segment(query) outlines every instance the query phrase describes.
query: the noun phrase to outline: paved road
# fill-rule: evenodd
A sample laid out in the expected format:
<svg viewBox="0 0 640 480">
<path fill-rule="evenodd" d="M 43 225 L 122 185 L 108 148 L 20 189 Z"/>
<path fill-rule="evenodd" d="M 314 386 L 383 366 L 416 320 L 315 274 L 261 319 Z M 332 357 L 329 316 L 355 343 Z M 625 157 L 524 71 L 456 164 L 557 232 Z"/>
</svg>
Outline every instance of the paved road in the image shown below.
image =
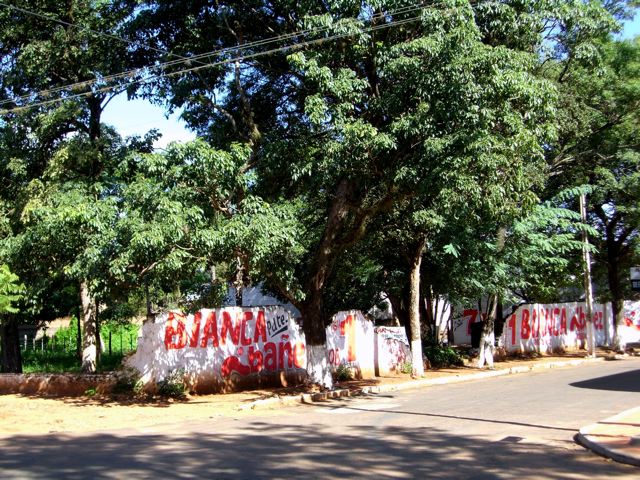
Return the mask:
<svg viewBox="0 0 640 480">
<path fill-rule="evenodd" d="M 381 394 L 301 406 L 234 419 L 209 419 L 196 423 L 180 423 L 180 418 L 167 418 L 167 423 L 144 431 L 119 431 L 82 435 L 15 436 L 0 439 L 0 477 L 41 478 L 258 478 L 420 478 L 523 479 L 640 478 L 640 469 L 605 460 L 575 444 L 572 439 L 580 427 L 640 404 L 640 358 L 517 375 L 387 394 Z"/>
</svg>

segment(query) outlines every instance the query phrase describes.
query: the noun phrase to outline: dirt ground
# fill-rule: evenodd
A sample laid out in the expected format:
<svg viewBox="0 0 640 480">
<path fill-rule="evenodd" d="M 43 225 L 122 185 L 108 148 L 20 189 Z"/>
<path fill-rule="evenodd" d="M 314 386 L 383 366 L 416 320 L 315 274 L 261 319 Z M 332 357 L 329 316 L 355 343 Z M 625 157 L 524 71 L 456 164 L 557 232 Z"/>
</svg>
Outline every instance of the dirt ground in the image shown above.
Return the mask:
<svg viewBox="0 0 640 480">
<path fill-rule="evenodd" d="M 0 435 L 31 434 L 35 435 L 59 432 L 86 432 L 117 429 L 142 428 L 166 424 L 216 418 L 221 416 L 234 417 L 257 414 L 250 408 L 242 408 L 258 400 L 277 396 L 298 395 L 309 390 L 301 387 L 259 390 L 231 394 L 191 396 L 181 400 L 154 398 L 133 399 L 125 397 L 77 397 L 51 398 L 29 395 L 0 395 Z M 565 361 L 585 357 L 583 352 L 564 355 L 522 359 L 512 359 L 495 363 L 496 369 L 539 366 L 544 363 Z M 407 374 L 370 380 L 343 382 L 337 387 L 355 389 L 367 385 L 403 383 L 414 381 Z M 471 366 L 452 369 L 430 370 L 425 372 L 425 378 L 462 375 L 479 371 Z M 611 355 L 606 352 L 600 352 L 599 356 Z"/>
</svg>

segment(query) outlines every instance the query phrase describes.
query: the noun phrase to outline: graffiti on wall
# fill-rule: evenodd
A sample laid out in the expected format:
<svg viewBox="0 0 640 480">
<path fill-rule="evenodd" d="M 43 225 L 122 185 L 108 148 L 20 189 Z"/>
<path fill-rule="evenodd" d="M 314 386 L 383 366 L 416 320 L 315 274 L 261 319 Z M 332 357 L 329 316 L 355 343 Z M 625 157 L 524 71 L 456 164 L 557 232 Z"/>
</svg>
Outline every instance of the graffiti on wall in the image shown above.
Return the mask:
<svg viewBox="0 0 640 480">
<path fill-rule="evenodd" d="M 250 308 L 231 307 L 220 309 L 202 309 L 194 314 L 186 315 L 179 312 L 169 312 L 158 317 L 152 322 L 146 322 L 141 329 L 136 353 L 126 363 L 142 372 L 144 381 L 157 381 L 165 377 L 170 371 L 181 370 L 191 379 L 222 382 L 233 376 L 243 377 L 289 370 L 306 369 L 306 346 L 303 333 L 288 311 L 280 307 L 262 307 Z"/>
<path fill-rule="evenodd" d="M 409 344 L 404 327 L 375 327 L 378 371 L 380 375 L 401 371 L 404 364 L 411 361 L 411 353 Z"/>
<path fill-rule="evenodd" d="M 521 305 L 515 312 L 506 319 L 502 336 L 498 343 L 508 351 L 534 351 L 543 352 L 555 349 L 566 348 L 576 348 L 584 346 L 587 336 L 586 305 L 583 301 L 574 303 Z M 455 343 L 470 343 L 472 324 L 483 321 L 485 314 L 477 309 L 464 309 L 461 316 L 454 323 L 457 327 L 454 333 Z M 607 319 L 611 318 L 609 305 L 595 304 L 593 314 L 594 335 L 598 345 L 602 345 L 609 339 L 611 334 Z"/>
<path fill-rule="evenodd" d="M 525 305 L 519 308 L 507 320 L 501 340 L 505 348 L 509 351 L 539 351 L 546 352 L 554 349 L 573 348 L 584 346 L 587 339 L 587 324 L 586 305 L 582 303 L 567 304 Z M 594 333 L 596 344 L 601 345 L 605 343 L 605 306 L 601 304 L 594 305 L 593 318 Z"/>
<path fill-rule="evenodd" d="M 640 302 L 624 302 L 623 326 L 619 327 L 619 332 L 625 343 L 635 343 L 640 342 Z"/>
<path fill-rule="evenodd" d="M 305 368 L 306 364 L 305 344 L 301 341 L 291 341 L 288 331 L 290 320 L 288 315 L 273 313 L 267 318 L 265 310 L 256 311 L 202 310 L 189 317 L 176 312 L 169 312 L 164 335 L 164 345 L 167 350 L 176 350 L 188 348 L 216 348 L 229 346 L 220 368 L 221 377 L 228 377 L 233 373 L 244 376 L 254 373 L 259 373 L 264 370 L 273 372 L 293 368 Z"/>
<path fill-rule="evenodd" d="M 326 329 L 328 361 L 333 369 L 342 364 L 355 368 L 360 376 L 372 376 L 374 372 L 374 341 L 373 324 L 364 318 L 363 314 L 359 311 L 347 311 L 338 313 L 334 316 L 331 323 Z"/>
</svg>

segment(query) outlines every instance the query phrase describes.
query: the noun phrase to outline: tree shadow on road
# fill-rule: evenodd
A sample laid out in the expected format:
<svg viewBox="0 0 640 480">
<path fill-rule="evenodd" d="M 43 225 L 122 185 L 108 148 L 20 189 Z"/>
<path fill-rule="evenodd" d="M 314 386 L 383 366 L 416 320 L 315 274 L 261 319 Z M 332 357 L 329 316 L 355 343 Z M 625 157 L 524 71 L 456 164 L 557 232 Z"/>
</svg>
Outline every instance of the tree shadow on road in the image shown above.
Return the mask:
<svg viewBox="0 0 640 480">
<path fill-rule="evenodd" d="M 572 387 L 602 390 L 628 392 L 640 392 L 640 370 L 632 370 L 632 371 L 606 376 L 570 384 Z"/>
<path fill-rule="evenodd" d="M 141 434 L 109 433 L 80 436 L 60 435 L 6 437 L 0 440 L 0 470 L 4 477 L 37 478 L 97 479 L 130 477 L 135 478 L 359 478 L 466 478 L 470 479 L 521 478 L 565 479 L 570 478 L 632 478 L 638 472 L 634 468 L 607 462 L 584 450 L 568 450 L 541 444 L 523 443 L 520 438 L 510 437 L 497 441 L 454 435 L 434 428 L 358 426 L 346 427 L 341 435 L 325 424 L 287 425 L 255 420 L 241 429 L 242 424 L 230 432 L 216 432 L 215 422 L 205 422 L 192 433 L 181 433 L 179 424 L 174 432 L 163 434 Z"/>
</svg>

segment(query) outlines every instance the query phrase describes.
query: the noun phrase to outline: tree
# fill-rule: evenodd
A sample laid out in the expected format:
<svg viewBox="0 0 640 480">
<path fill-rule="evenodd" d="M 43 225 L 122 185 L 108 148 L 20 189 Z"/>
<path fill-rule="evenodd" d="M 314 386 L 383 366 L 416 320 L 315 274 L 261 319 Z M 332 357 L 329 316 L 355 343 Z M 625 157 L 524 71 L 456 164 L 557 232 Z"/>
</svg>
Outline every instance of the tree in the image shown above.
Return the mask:
<svg viewBox="0 0 640 480">
<path fill-rule="evenodd" d="M 7 112 L 2 119 L 6 126 L 28 140 L 20 156 L 10 161 L 22 167 L 20 183 L 14 185 L 16 193 L 11 224 L 12 235 L 24 234 L 21 217 L 30 215 L 24 209 L 35 204 L 32 197 L 57 195 L 57 199 L 40 198 L 46 208 L 60 202 L 71 209 L 78 207 L 73 222 L 90 212 L 92 203 L 98 202 L 101 187 L 95 185 L 104 180 L 104 173 L 110 158 L 110 135 L 103 136 L 101 113 L 112 97 L 125 90 L 135 90 L 139 72 L 113 78 L 109 75 L 143 65 L 147 60 L 146 49 L 139 45 L 134 50 L 128 42 L 117 38 L 118 30 L 133 12 L 134 6 L 124 2 L 83 2 L 75 0 L 61 4 L 6 6 L 0 9 L 0 51 L 3 74 L 0 81 L 0 97 Z M 73 270 L 80 294 L 80 313 L 84 326 L 83 371 L 95 371 L 98 351 L 96 345 L 97 311 L 93 277 L 89 271 L 79 273 L 79 264 L 70 267 L 70 259 L 65 274 Z M 78 229 L 74 241 L 58 250 L 68 259 L 81 258 L 86 240 Z M 24 278 L 34 278 L 24 262 Z M 88 233 L 96 233 L 101 227 L 95 223 Z M 67 200 L 83 201 L 83 204 L 70 205 Z M 26 258 L 13 256 L 16 265 Z"/>
<path fill-rule="evenodd" d="M 593 187 L 588 203 L 590 223 L 598 230 L 596 263 L 604 267 L 609 291 L 603 298 L 611 300 L 616 329 L 623 322 L 623 303 L 629 289 L 624 287 L 623 277 L 637 254 L 639 220 L 637 207 L 639 187 L 638 176 L 640 144 L 638 136 L 640 97 L 638 82 L 640 71 L 640 44 L 638 39 L 630 41 L 613 41 L 604 37 L 596 46 L 597 59 L 572 66 L 563 77 L 563 101 L 562 118 L 567 119 L 558 141 L 549 153 L 554 181 L 552 185 L 561 185 L 569 182 L 589 184 Z M 616 348 L 623 348 L 617 334 L 614 340 Z"/>
<path fill-rule="evenodd" d="M 421 191 L 434 190 L 430 200 L 449 213 L 459 203 L 498 205 L 509 187 L 501 187 L 504 178 L 522 179 L 527 161 L 542 158 L 541 142 L 548 134 L 551 93 L 549 85 L 531 75 L 537 56 L 519 46 L 490 33 L 487 21 L 494 13 L 482 5 L 475 8 L 467 2 L 443 2 L 415 13 L 399 1 L 376 4 L 333 2 L 317 6 L 255 3 L 253 9 L 239 8 L 235 2 L 216 3 L 209 8 L 180 2 L 170 5 L 147 2 L 134 24 L 139 36 L 165 50 L 195 53 L 205 52 L 213 44 L 253 54 L 215 67 L 208 76 L 194 71 L 179 77 L 165 77 L 158 91 L 169 95 L 169 105 L 185 107 L 187 121 L 214 141 L 227 146 L 231 138 L 247 142 L 252 151 L 247 167 L 258 174 L 253 191 L 271 204 L 290 203 L 302 228 L 296 241 L 304 253 L 284 269 L 293 281 L 284 286 L 272 277 L 266 284 L 301 309 L 308 346 L 310 371 L 315 379 L 328 384 L 324 353 L 325 327 L 333 312 L 327 310 L 327 288 L 341 254 L 364 238 L 370 221 Z M 302 45 L 287 58 L 282 51 L 265 56 L 250 42 L 300 30 L 301 26 L 310 32 L 298 39 L 319 40 L 320 44 Z"/>
<path fill-rule="evenodd" d="M 1 371 L 5 373 L 21 373 L 20 350 L 17 331 L 17 323 L 11 315 L 19 312 L 15 305 L 22 297 L 23 286 L 18 283 L 18 276 L 12 273 L 7 265 L 0 265 L 0 348 L 2 352 Z"/>
<path fill-rule="evenodd" d="M 0 265 L 0 314 L 13 313 L 17 313 L 18 311 L 14 305 L 21 297 L 20 293 L 22 288 L 18 283 L 18 277 L 10 271 L 8 265 Z"/>
</svg>

